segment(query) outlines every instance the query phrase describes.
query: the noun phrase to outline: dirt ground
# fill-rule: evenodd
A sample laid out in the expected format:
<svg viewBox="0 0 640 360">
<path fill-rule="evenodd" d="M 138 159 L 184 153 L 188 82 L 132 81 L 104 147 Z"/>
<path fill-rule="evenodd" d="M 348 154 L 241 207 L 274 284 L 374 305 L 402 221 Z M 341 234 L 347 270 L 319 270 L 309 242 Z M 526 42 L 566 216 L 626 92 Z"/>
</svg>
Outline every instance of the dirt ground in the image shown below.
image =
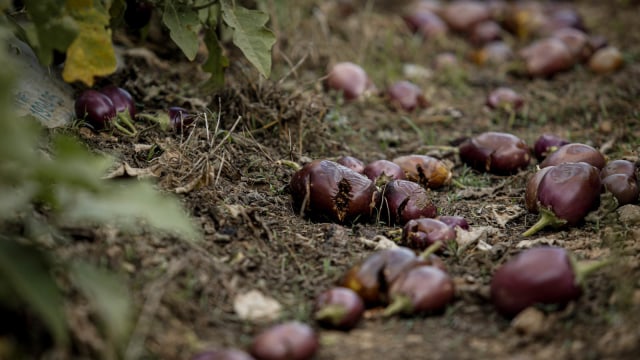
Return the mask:
<svg viewBox="0 0 640 360">
<path fill-rule="evenodd" d="M 191 134 L 165 134 L 149 124 L 140 124 L 141 134 L 134 139 L 74 130 L 94 150 L 114 155 L 134 168 L 154 168 L 159 189 L 176 193 L 204 231 L 203 241 L 193 244 L 171 238 L 126 235 L 100 228 L 82 240 L 58 250 L 61 256 L 86 258 L 109 267 L 127 279 L 137 310 L 136 324 L 127 351 L 128 358 L 184 359 L 205 348 L 225 346 L 246 348 L 256 333 L 269 324 L 242 320 L 233 309 L 234 298 L 253 289 L 283 305 L 279 320 L 298 319 L 316 327 L 322 339 L 316 359 L 633 359 L 640 355 L 640 222 L 615 213 L 570 229 L 546 230 L 527 240 L 520 234 L 538 218 L 524 209 L 524 185 L 536 164 L 514 176 L 497 176 L 477 173 L 464 166 L 450 146 L 462 138 L 489 130 L 512 132 L 531 145 L 540 134 L 549 132 L 602 149 L 610 159 L 637 159 L 640 146 L 640 33 L 637 23 L 638 5 L 622 2 L 583 1 L 574 3 L 591 32 L 604 35 L 624 52 L 626 64 L 618 73 L 597 76 L 581 65 L 550 79 L 531 79 L 507 74 L 502 68 L 476 66 L 467 59 L 472 47 L 459 37 L 450 34 L 445 41 L 429 42 L 410 34 L 400 16 L 362 12 L 345 19 L 330 18 L 309 0 L 287 6 L 272 1 L 273 28 L 278 35 L 272 80 L 261 80 L 232 50 L 226 88 L 218 93 L 201 93 L 195 85 L 202 78 L 196 66 L 169 54 L 173 49 L 146 43 L 169 68 L 164 68 L 141 57 L 125 57 L 126 67 L 111 79 L 132 92 L 145 111 L 180 105 L 207 113 Z M 447 160 L 457 181 L 466 187 L 449 186 L 431 192 L 440 214 L 464 216 L 475 230 L 484 229 L 483 236 L 455 256 L 443 258 L 457 285 L 455 302 L 441 315 L 383 318 L 378 310 L 370 310 L 356 329 L 345 333 L 318 329 L 310 317 L 313 297 L 336 283 L 348 268 L 373 251 L 379 236 L 398 239 L 398 228 L 372 223 L 347 225 L 313 222 L 298 216 L 292 209 L 287 185 L 294 171 L 278 160 L 298 162 L 351 155 L 368 162 L 412 153 L 428 154 Z M 541 313 L 542 317 L 519 329 L 495 312 L 488 299 L 488 286 L 494 269 L 523 248 L 543 243 L 563 246 L 584 260 L 612 258 L 613 264 L 588 278 L 582 298 L 560 311 Z M 346 103 L 323 90 L 322 81 L 328 65 L 339 60 L 361 63 L 379 89 L 403 77 L 403 64 L 417 64 L 431 70 L 436 53 L 455 52 L 463 64 L 458 71 L 434 71 L 414 81 L 424 89 L 431 107 L 414 113 L 398 112 L 377 97 Z M 79 358 L 95 357 L 102 345 L 81 300 L 69 310 Z M 506 114 L 485 109 L 487 91 L 499 85 L 510 85 L 527 99 L 526 111 L 510 123 Z"/>
</svg>

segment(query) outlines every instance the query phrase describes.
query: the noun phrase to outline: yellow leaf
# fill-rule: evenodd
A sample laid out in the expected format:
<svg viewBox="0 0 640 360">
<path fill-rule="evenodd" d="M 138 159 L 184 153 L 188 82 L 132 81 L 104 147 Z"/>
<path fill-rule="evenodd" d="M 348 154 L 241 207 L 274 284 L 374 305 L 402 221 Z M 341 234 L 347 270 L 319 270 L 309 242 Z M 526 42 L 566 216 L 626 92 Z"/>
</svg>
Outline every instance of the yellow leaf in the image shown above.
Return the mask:
<svg viewBox="0 0 640 360">
<path fill-rule="evenodd" d="M 95 77 L 110 75 L 116 70 L 116 59 L 111 38 L 111 32 L 109 28 L 109 15 L 107 10 L 102 7 L 92 5 L 92 1 L 84 0 L 67 1 L 67 4 L 72 15 L 79 24 L 79 34 L 67 50 L 67 57 L 62 76 L 66 82 L 82 81 L 89 86 L 93 85 Z"/>
</svg>

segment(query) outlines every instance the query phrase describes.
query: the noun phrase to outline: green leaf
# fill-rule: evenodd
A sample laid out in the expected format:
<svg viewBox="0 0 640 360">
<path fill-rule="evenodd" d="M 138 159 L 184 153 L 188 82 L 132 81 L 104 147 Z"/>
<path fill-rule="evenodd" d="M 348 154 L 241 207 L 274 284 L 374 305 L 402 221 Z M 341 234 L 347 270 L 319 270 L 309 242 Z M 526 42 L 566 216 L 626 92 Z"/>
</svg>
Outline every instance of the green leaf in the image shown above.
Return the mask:
<svg viewBox="0 0 640 360">
<path fill-rule="evenodd" d="M 203 90 L 208 92 L 216 90 L 220 88 L 224 85 L 224 70 L 229 64 L 229 60 L 223 53 L 214 29 L 209 29 L 207 32 L 205 37 L 206 45 L 209 51 L 209 55 L 206 62 L 202 65 L 203 70 L 212 75 L 203 85 Z"/>
<path fill-rule="evenodd" d="M 171 0 L 165 2 L 165 8 L 163 14 L 162 20 L 169 30 L 171 39 L 178 45 L 188 59 L 192 62 L 195 58 L 199 47 L 198 33 L 200 26 L 200 22 L 197 13 L 190 8 Z"/>
<path fill-rule="evenodd" d="M 80 33 L 66 50 L 67 56 L 62 76 L 66 82 L 80 81 L 91 87 L 96 77 L 109 75 L 115 72 L 117 64 L 109 27 L 109 13 L 108 8 L 101 6 L 99 1 L 94 3 L 90 0 L 67 0 L 67 7 L 77 22 Z"/>
<path fill-rule="evenodd" d="M 0 192 L 2 194 L 2 201 L 0 201 L 0 213 L 3 214 L 2 219 L 17 215 L 15 214 L 28 208 L 32 199 L 37 192 L 37 186 L 34 184 L 29 182 L 18 188 L 12 186 L 10 187 L 0 183 Z"/>
<path fill-rule="evenodd" d="M 74 18 L 66 12 L 65 0 L 24 0 L 25 6 L 33 24 L 35 25 L 35 32 L 27 32 L 29 42 L 43 64 L 51 64 L 53 57 L 53 50 L 66 51 L 70 44 L 75 40 L 79 33 L 80 29 Z"/>
<path fill-rule="evenodd" d="M 271 58 L 271 50 L 276 41 L 275 35 L 268 29 L 265 26 L 269 19 L 267 14 L 258 10 L 250 10 L 239 6 L 235 7 L 232 0 L 221 0 L 222 10 L 222 16 L 225 23 L 233 29 L 233 43 L 242 51 L 245 56 L 257 69 L 266 79 L 270 76 L 272 59 Z"/>
<path fill-rule="evenodd" d="M 199 235 L 193 224 L 176 199 L 172 197 L 159 194 L 151 184 L 136 180 L 114 182 L 104 181 L 104 190 L 99 193 L 95 193 L 69 186 L 60 186 L 56 187 L 57 197 L 64 209 L 60 214 L 63 219 L 72 223 L 96 224 L 113 223 L 123 230 L 134 232 L 148 227 L 152 230 L 169 233 L 187 240 L 193 240 Z"/>
<path fill-rule="evenodd" d="M 79 290 L 84 294 L 99 317 L 100 322 L 103 324 L 107 335 L 117 347 L 122 347 L 126 342 L 130 333 L 132 322 L 132 305 L 128 290 L 121 279 L 107 270 L 100 269 L 81 261 L 72 262 L 69 269 L 70 277 Z"/>
<path fill-rule="evenodd" d="M 27 303 L 34 312 L 39 315 L 51 333 L 56 342 L 61 345 L 67 343 L 68 339 L 67 326 L 65 318 L 63 297 L 50 273 L 51 264 L 47 260 L 40 252 L 33 248 L 21 245 L 12 240 L 3 237 L 0 241 L 0 282 L 6 282 L 15 291 L 15 295 Z M 3 303 L 7 300 L 13 301 L 16 299 L 3 299 Z"/>
</svg>

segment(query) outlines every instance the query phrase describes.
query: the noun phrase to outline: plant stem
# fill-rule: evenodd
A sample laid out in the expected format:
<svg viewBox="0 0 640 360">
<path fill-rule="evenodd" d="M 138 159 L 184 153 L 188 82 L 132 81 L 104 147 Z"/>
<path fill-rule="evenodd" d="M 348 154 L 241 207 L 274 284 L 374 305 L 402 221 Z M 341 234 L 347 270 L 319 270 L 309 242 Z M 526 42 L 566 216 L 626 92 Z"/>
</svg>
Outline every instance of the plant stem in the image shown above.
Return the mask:
<svg viewBox="0 0 640 360">
<path fill-rule="evenodd" d="M 288 160 L 278 160 L 276 163 L 279 165 L 284 165 L 296 171 L 300 170 L 302 168 L 298 163 Z"/>
<path fill-rule="evenodd" d="M 612 259 L 606 259 L 598 261 L 578 261 L 571 257 L 571 263 L 574 270 L 575 281 L 578 285 L 582 286 L 587 276 L 596 271 L 608 265 L 612 262 Z"/>
<path fill-rule="evenodd" d="M 412 311 L 413 307 L 411 300 L 408 296 L 402 295 L 394 297 L 393 301 L 384 309 L 383 315 L 387 317 L 400 313 L 408 313 Z"/>
<path fill-rule="evenodd" d="M 437 251 L 442 247 L 443 243 L 442 241 L 436 241 L 427 248 L 421 253 L 417 256 L 421 259 L 424 260 L 428 259 L 430 255 L 434 254 Z"/>
<path fill-rule="evenodd" d="M 567 223 L 567 221 L 563 219 L 558 218 L 553 212 L 544 208 L 540 208 L 540 212 L 541 216 L 539 220 L 532 226 L 526 231 L 522 234 L 524 237 L 533 235 L 542 229 L 548 226 L 558 227 L 563 225 Z"/>
<path fill-rule="evenodd" d="M 338 325 L 342 321 L 344 317 L 347 313 L 347 309 L 341 305 L 334 304 L 324 307 L 316 312 L 314 315 L 315 320 L 325 321 L 329 323 L 334 325 Z"/>
</svg>

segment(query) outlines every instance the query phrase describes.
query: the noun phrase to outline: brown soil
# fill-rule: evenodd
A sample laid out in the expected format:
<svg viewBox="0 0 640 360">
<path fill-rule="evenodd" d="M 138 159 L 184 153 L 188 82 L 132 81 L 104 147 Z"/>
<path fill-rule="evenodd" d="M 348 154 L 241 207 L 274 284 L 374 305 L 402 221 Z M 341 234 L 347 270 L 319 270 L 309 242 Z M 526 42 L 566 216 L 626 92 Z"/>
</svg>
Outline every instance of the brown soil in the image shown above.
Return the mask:
<svg viewBox="0 0 640 360">
<path fill-rule="evenodd" d="M 580 65 L 551 79 L 532 79 L 509 75 L 500 69 L 476 66 L 464 59 L 472 48 L 453 34 L 443 41 L 425 43 L 408 32 L 399 16 L 360 12 L 344 20 L 323 19 L 310 1 L 297 1 L 295 6 L 272 9 L 277 15 L 272 25 L 280 38 L 275 54 L 272 81 L 261 80 L 233 51 L 225 89 L 218 93 L 200 93 L 194 84 L 201 79 L 196 66 L 177 59 L 164 59 L 173 66 L 162 71 L 141 58 L 127 57 L 126 69 L 110 79 L 131 90 L 148 111 L 172 104 L 207 112 L 188 135 L 166 134 L 150 124 L 134 139 L 80 130 L 77 134 L 95 150 L 115 155 L 119 161 L 141 169 L 156 166 L 158 188 L 176 193 L 204 231 L 204 238 L 195 244 L 168 238 L 117 234 L 99 229 L 88 240 L 65 246 L 61 255 L 88 258 L 127 277 L 139 317 L 128 349 L 130 358 L 184 359 L 201 349 L 224 346 L 246 348 L 255 334 L 269 324 L 242 320 L 232 308 L 236 296 L 255 289 L 281 303 L 283 311 L 278 321 L 297 319 L 316 326 L 311 317 L 312 300 L 319 292 L 335 284 L 348 268 L 375 250 L 371 242 L 380 235 L 397 240 L 398 228 L 372 223 L 344 225 L 306 220 L 293 211 L 287 185 L 294 171 L 278 160 L 303 163 L 313 159 L 351 155 L 367 161 L 414 153 L 430 154 L 449 161 L 455 179 L 467 187 L 450 186 L 431 192 L 441 214 L 464 216 L 475 230 L 487 226 L 482 247 L 476 242 L 444 260 L 457 285 L 455 302 L 441 315 L 383 318 L 377 309 L 368 311 L 364 320 L 351 332 L 320 330 L 321 346 L 316 359 L 630 359 L 640 355 L 640 232 L 636 223 L 622 221 L 616 213 L 576 227 L 544 231 L 528 240 L 520 234 L 538 218 L 526 212 L 523 201 L 524 184 L 536 165 L 514 176 L 496 176 L 469 171 L 448 147 L 461 138 L 489 130 L 512 132 L 531 145 L 542 132 L 549 132 L 601 148 L 610 159 L 623 158 L 637 160 L 640 143 L 640 31 L 631 31 L 637 27 L 637 6 L 616 2 L 580 2 L 576 5 L 592 32 L 604 35 L 625 53 L 625 68 L 611 75 L 596 75 Z M 582 260 L 613 258 L 613 264 L 588 278 L 583 296 L 563 310 L 544 312 L 540 323 L 518 328 L 496 313 L 487 297 L 492 271 L 521 249 L 542 243 L 564 246 Z M 347 104 L 324 91 L 321 83 L 329 63 L 346 60 L 362 64 L 379 88 L 402 78 L 402 63 L 414 63 L 430 68 L 436 53 L 453 50 L 463 58 L 460 72 L 434 72 L 430 78 L 414 81 L 424 89 L 431 104 L 428 109 L 412 113 L 397 112 L 376 96 Z M 528 100 L 524 114 L 509 123 L 507 115 L 484 108 L 487 91 L 502 83 L 514 88 Z M 99 349 L 99 340 L 86 335 L 92 321 L 80 303 L 72 312 L 79 354 L 87 356 Z M 150 159 L 147 151 L 136 151 L 138 145 L 157 145 L 159 149 Z"/>
</svg>

